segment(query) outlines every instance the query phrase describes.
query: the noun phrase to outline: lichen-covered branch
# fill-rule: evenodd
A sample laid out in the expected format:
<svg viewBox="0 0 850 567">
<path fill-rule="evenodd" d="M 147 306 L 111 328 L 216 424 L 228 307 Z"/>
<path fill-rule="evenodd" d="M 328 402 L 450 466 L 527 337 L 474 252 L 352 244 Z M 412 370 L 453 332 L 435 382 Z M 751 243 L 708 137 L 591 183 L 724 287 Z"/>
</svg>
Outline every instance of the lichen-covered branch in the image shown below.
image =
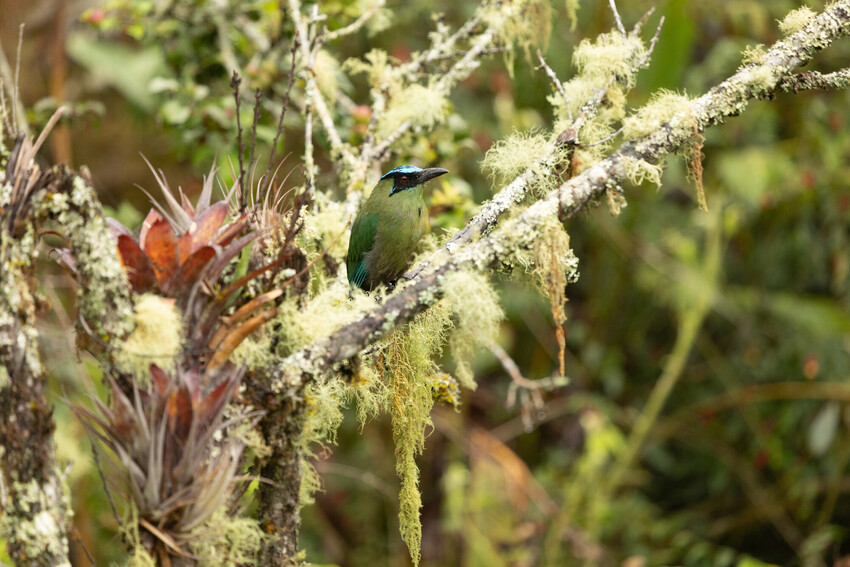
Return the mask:
<svg viewBox="0 0 850 567">
<path fill-rule="evenodd" d="M 78 340 L 85 341 L 89 332 L 95 333 L 96 341 L 114 351 L 133 329 L 133 308 L 128 281 L 118 256 L 114 238 L 110 234 L 100 203 L 90 181 L 85 177 L 62 166 L 57 166 L 51 174 L 50 191 L 45 195 L 40 204 L 41 211 L 57 224 L 60 232 L 68 241 L 71 253 L 76 263 L 75 270 L 78 282 L 77 303 L 79 312 L 78 323 Z"/>
<path fill-rule="evenodd" d="M 40 301 L 37 294 L 38 285 L 34 271 L 38 250 L 38 229 L 32 206 L 32 197 L 42 191 L 47 181 L 34 162 L 36 147 L 23 136 L 19 136 L 4 173 L 0 174 L 0 309 L 0 472 L 0 511 L 0 538 L 5 539 L 8 554 L 17 565 L 69 565 L 67 523 L 70 516 L 68 502 L 63 492 L 52 435 L 55 427 L 51 408 L 46 399 L 46 375 L 38 353 L 36 319 Z"/>
<path fill-rule="evenodd" d="M 99 345 L 115 345 L 131 330 L 132 305 L 127 282 L 95 192 L 83 177 L 61 166 L 43 173 L 35 163 L 35 157 L 49 130 L 63 112 L 60 108 L 36 142 L 19 135 L 0 180 L 0 345 L 0 460 L 2 467 L 3 500 L 0 504 L 3 514 L 0 536 L 6 539 L 9 555 L 19 564 L 42 565 L 68 565 L 67 521 L 70 516 L 55 457 L 52 410 L 46 399 L 46 375 L 38 354 L 36 318 L 40 303 L 35 267 L 39 254 L 39 237 L 46 223 L 57 225 L 70 244 L 80 285 L 79 306 L 80 337 L 94 333 Z"/>
<path fill-rule="evenodd" d="M 464 242 L 447 247 L 447 261 L 357 321 L 342 328 L 328 337 L 303 348 L 283 361 L 277 368 L 275 387 L 279 391 L 288 384 L 297 383 L 306 376 L 315 376 L 330 370 L 335 364 L 350 358 L 394 328 L 407 322 L 439 299 L 443 291 L 443 275 L 461 269 L 485 270 L 509 262 L 516 252 L 532 247 L 546 225 L 568 217 L 594 199 L 618 189 L 626 179 L 633 179 L 657 166 L 661 159 L 685 145 L 695 134 L 744 111 L 751 99 L 771 97 L 780 88 L 781 80 L 837 39 L 850 33 L 850 0 L 838 0 L 796 33 L 774 45 L 766 54 L 761 63 L 744 66 L 734 75 L 699 98 L 686 102 L 665 121 L 642 136 L 624 144 L 617 152 L 564 183 L 493 232 L 475 242 L 468 242 L 473 235 L 466 237 Z M 513 197 L 526 191 L 516 179 L 511 193 L 506 187 L 500 206 L 506 210 L 522 200 Z M 486 221 L 480 215 L 471 220 L 470 225 L 492 226 L 496 220 Z"/>
<path fill-rule="evenodd" d="M 639 70 L 648 66 L 653 49 L 664 20 L 660 21 L 650 48 L 644 51 L 639 40 L 639 34 L 646 20 L 652 12 L 649 12 L 637 23 L 628 35 L 632 42 L 628 44 L 630 51 L 628 58 L 630 65 L 629 73 L 621 76 L 607 75 L 601 82 L 597 82 L 595 90 L 587 101 L 583 104 L 575 117 L 570 116 L 570 123 L 549 146 L 547 153 L 498 192 L 469 222 L 428 259 L 419 264 L 403 276 L 408 279 L 414 279 L 431 265 L 492 228 L 502 215 L 525 200 L 536 178 L 540 175 L 551 175 L 558 165 L 568 161 L 579 143 L 579 134 L 587 123 L 596 115 L 600 106 L 606 99 L 609 89 L 616 83 L 627 85 Z M 564 99 L 568 98 L 560 82 L 555 78 L 556 88 Z M 544 64 L 550 79 L 555 73 Z M 541 62 L 543 56 L 538 52 Z"/>
</svg>

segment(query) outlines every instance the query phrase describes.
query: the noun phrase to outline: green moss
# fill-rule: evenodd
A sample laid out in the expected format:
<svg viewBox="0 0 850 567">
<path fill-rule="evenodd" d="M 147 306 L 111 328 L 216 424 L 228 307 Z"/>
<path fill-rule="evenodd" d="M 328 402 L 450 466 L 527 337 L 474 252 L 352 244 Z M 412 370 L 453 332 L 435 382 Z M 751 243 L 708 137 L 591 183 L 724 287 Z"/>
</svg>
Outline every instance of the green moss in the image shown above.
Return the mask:
<svg viewBox="0 0 850 567">
<path fill-rule="evenodd" d="M 791 35 L 799 31 L 817 14 L 807 6 L 804 6 L 788 13 L 784 19 L 779 24 L 779 28 L 783 35 Z"/>
<path fill-rule="evenodd" d="M 178 355 L 183 344 L 182 317 L 173 300 L 163 298 L 153 294 L 144 294 L 137 302 L 134 315 L 135 328 L 115 357 L 117 367 L 122 371 L 132 373 L 144 385 L 148 378 L 150 364 L 155 364 L 170 372 L 174 369 Z"/>
<path fill-rule="evenodd" d="M 485 275 L 479 272 L 467 271 L 457 271 L 446 276 L 444 283 L 444 296 L 449 308 L 454 315 L 455 327 L 452 331 L 449 342 L 453 358 L 456 365 L 456 375 L 461 385 L 470 389 L 476 388 L 471 364 L 476 347 L 490 345 L 495 341 L 499 331 L 499 324 L 503 317 L 498 296 Z"/>
<path fill-rule="evenodd" d="M 686 95 L 667 90 L 660 90 L 654 94 L 649 102 L 632 115 L 623 120 L 623 137 L 628 140 L 639 138 L 655 131 L 679 112 L 687 112 L 689 99 Z"/>
</svg>

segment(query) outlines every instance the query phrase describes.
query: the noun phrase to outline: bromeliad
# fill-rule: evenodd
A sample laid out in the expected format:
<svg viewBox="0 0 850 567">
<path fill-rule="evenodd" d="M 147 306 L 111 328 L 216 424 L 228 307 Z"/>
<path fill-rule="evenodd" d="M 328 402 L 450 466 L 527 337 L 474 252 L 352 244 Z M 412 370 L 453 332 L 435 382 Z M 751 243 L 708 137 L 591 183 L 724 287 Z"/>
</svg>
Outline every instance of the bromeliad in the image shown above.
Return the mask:
<svg viewBox="0 0 850 567">
<path fill-rule="evenodd" d="M 356 286 L 368 291 L 380 284 L 393 284 L 408 267 L 421 237 L 430 229 L 429 217 L 423 197 L 423 184 L 427 181 L 449 172 L 441 168 L 421 168 L 409 165 L 404 165 L 396 168 L 383 175 L 356 217 L 352 226 L 347 259 L 348 280 L 352 288 Z"/>
</svg>

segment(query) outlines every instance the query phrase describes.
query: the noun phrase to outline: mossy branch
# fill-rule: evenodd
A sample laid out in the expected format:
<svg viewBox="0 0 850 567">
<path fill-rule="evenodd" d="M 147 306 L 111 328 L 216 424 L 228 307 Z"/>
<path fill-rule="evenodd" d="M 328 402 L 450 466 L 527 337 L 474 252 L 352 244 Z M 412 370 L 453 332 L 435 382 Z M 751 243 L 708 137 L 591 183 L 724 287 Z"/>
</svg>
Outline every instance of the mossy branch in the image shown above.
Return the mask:
<svg viewBox="0 0 850 567">
<path fill-rule="evenodd" d="M 566 182 L 495 231 L 475 242 L 468 242 L 485 227 L 492 227 L 497 220 L 484 218 L 484 213 L 497 216 L 515 206 L 527 190 L 523 175 L 497 196 L 502 213 L 489 208 L 471 220 L 466 230 L 469 235 L 446 246 L 447 261 L 399 293 L 389 297 L 378 307 L 357 321 L 343 327 L 328 337 L 305 347 L 283 360 L 273 371 L 279 387 L 327 372 L 336 364 L 348 359 L 427 308 L 442 296 L 444 275 L 459 269 L 488 270 L 510 260 L 517 251 L 529 249 L 540 235 L 541 228 L 556 219 L 569 218 L 591 201 L 618 187 L 635 172 L 637 162 L 652 168 L 667 155 L 680 149 L 693 135 L 744 111 L 751 99 L 769 98 L 782 88 L 782 79 L 790 76 L 794 69 L 805 64 L 834 41 L 850 32 L 850 0 L 838 0 L 791 37 L 775 44 L 767 53 L 762 64 L 749 64 L 701 97 L 689 101 L 668 120 L 643 137 L 623 144 L 617 152 Z"/>
</svg>

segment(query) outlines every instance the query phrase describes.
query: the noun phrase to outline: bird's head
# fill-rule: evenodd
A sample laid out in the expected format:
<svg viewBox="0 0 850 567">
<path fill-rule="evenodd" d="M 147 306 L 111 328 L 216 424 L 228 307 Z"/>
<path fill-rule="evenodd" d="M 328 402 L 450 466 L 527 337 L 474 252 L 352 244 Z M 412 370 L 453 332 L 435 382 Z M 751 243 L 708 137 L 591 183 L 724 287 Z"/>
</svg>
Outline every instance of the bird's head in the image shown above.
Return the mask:
<svg viewBox="0 0 850 567">
<path fill-rule="evenodd" d="M 404 165 L 389 171 L 381 177 L 381 181 L 389 179 L 392 180 L 392 188 L 390 192 L 390 196 L 405 190 L 415 187 L 424 183 L 429 180 L 449 172 L 442 168 L 421 168 L 410 165 Z"/>
</svg>

